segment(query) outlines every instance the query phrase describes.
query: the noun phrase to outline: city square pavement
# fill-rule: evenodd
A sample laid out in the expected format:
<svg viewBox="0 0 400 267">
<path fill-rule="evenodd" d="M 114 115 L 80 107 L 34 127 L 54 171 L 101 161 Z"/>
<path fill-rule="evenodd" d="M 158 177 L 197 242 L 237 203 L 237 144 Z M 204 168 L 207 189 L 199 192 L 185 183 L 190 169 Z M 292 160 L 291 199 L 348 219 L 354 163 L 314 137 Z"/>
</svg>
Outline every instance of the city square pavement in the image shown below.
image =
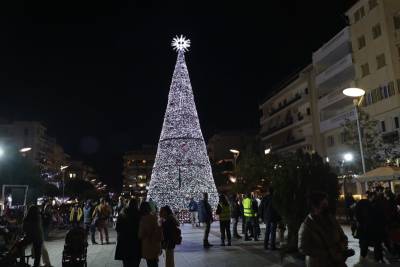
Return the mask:
<svg viewBox="0 0 400 267">
<path fill-rule="evenodd" d="M 289 256 L 282 260 L 279 251 L 264 251 L 262 241 L 257 242 L 251 241 L 249 242 L 234 240 L 231 247 L 223 247 L 219 246 L 220 243 L 218 222 L 214 222 L 212 226 L 210 237 L 210 242 L 215 246 L 209 249 L 203 249 L 202 242 L 203 228 L 194 228 L 190 225 L 182 225 L 182 231 L 183 243 L 175 249 L 175 262 L 177 267 L 209 267 L 213 266 L 224 267 L 241 267 L 245 266 L 252 267 L 260 267 L 269 266 L 273 267 L 280 266 L 292 267 L 305 266 L 302 261 Z M 116 234 L 114 230 L 110 229 L 110 241 L 113 244 L 105 245 L 89 245 L 88 250 L 88 267 L 122 267 L 122 262 L 114 260 Z M 53 233 L 53 239 L 45 244 L 49 252 L 52 265 L 56 267 L 61 267 L 62 250 L 63 250 L 65 232 Z M 353 266 L 357 267 L 364 266 L 383 266 L 375 263 L 358 263 L 359 255 L 358 242 L 349 235 L 349 246 L 356 250 L 356 255 L 350 258 L 347 262 L 348 266 Z M 163 254 L 160 258 L 160 267 L 165 266 Z M 142 259 L 141 266 L 147 266 Z M 389 266 L 400 266 L 400 264 L 396 263 Z M 349 231 L 348 227 L 344 227 L 347 234 Z"/>
</svg>

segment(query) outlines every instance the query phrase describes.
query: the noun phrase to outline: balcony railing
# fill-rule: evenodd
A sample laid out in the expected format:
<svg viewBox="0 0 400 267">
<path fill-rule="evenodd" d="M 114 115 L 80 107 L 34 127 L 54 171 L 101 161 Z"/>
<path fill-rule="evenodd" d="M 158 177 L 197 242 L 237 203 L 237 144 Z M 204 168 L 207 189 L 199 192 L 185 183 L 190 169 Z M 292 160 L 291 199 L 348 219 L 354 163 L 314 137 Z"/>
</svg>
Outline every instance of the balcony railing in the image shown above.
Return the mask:
<svg viewBox="0 0 400 267">
<path fill-rule="evenodd" d="M 277 146 L 272 149 L 277 150 L 282 149 L 290 146 L 304 142 L 307 139 L 303 138 L 298 138 L 300 139 L 295 139 L 287 142 L 278 146 Z"/>
<path fill-rule="evenodd" d="M 302 98 L 303 97 L 299 94 L 296 94 L 293 98 L 277 108 L 278 109 L 273 109 L 273 107 L 269 114 L 269 116 L 271 116 L 280 111 L 284 109 L 290 105 L 296 102 Z"/>
<path fill-rule="evenodd" d="M 344 57 L 316 76 L 316 85 L 318 86 L 329 80 L 345 70 L 350 69 L 353 65 L 352 55 L 348 53 L 348 55 Z"/>
<path fill-rule="evenodd" d="M 265 137 L 270 135 L 287 127 L 294 124 L 295 123 L 297 123 L 303 120 L 304 119 L 304 115 L 300 113 L 296 114 L 297 120 L 294 119 L 293 116 L 289 116 L 285 121 L 283 121 L 279 124 L 270 128 L 266 131 L 261 133 L 261 137 Z"/>
<path fill-rule="evenodd" d="M 399 132 L 396 130 L 391 132 L 382 134 L 382 139 L 384 143 L 389 144 L 394 144 L 398 142 L 399 140 Z"/>
<path fill-rule="evenodd" d="M 261 134 L 262 137 L 265 137 L 286 127 L 294 123 L 294 121 L 292 117 L 290 117 L 290 118 L 283 122 L 282 122 L 277 126 L 275 126 L 270 128 L 266 131 Z"/>
</svg>

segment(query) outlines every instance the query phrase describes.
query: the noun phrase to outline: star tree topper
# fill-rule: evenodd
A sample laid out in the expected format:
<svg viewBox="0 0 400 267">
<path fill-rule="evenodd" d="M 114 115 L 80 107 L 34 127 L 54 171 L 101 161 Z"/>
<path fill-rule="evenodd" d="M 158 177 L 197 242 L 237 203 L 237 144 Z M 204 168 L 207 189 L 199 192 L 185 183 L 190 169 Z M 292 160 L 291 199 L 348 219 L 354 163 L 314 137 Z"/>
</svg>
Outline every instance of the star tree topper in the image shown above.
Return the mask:
<svg viewBox="0 0 400 267">
<path fill-rule="evenodd" d="M 179 52 L 180 51 L 187 52 L 189 47 L 190 47 L 190 40 L 185 38 L 182 34 L 180 37 L 176 36 L 177 37 L 173 38 L 172 44 L 171 44 L 174 49 L 175 50 Z"/>
</svg>

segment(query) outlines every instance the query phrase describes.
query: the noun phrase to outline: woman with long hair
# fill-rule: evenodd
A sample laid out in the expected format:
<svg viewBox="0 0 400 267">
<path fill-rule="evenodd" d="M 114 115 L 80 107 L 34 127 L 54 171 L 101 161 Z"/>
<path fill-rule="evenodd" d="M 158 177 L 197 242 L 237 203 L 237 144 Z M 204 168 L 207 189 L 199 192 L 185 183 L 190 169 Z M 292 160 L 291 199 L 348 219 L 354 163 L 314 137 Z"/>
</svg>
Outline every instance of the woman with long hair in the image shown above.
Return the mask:
<svg viewBox="0 0 400 267">
<path fill-rule="evenodd" d="M 161 252 L 161 248 L 162 232 L 160 227 L 158 224 L 156 215 L 152 214 L 151 205 L 147 202 L 143 202 L 140 207 L 141 218 L 139 228 L 139 238 L 141 239 L 142 251 L 142 256 L 147 262 L 147 267 L 158 267 L 158 258 Z"/>
</svg>

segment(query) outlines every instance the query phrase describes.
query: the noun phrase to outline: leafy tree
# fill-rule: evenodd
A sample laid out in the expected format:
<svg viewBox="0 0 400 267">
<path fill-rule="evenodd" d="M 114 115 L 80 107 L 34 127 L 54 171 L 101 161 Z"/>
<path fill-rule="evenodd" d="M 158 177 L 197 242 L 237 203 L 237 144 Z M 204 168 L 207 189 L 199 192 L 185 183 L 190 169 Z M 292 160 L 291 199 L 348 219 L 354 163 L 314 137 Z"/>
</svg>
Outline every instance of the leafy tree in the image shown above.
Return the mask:
<svg viewBox="0 0 400 267">
<path fill-rule="evenodd" d="M 399 157 L 397 147 L 383 141 L 382 136 L 378 129 L 378 121 L 370 119 L 369 114 L 359 108 L 359 118 L 362 137 L 363 153 L 367 171 L 380 166 L 388 160 L 393 160 Z M 354 151 L 360 152 L 358 130 L 356 121 L 346 120 L 343 126 L 343 131 L 345 143 Z M 358 157 L 351 168 L 361 173 L 361 159 Z"/>
<path fill-rule="evenodd" d="M 241 193 L 249 192 L 255 189 L 257 185 L 259 185 L 268 182 L 268 177 L 270 167 L 270 163 L 263 154 L 258 151 L 251 148 L 248 148 L 242 152 L 238 160 L 237 166 L 235 171 L 238 177 L 234 190 L 237 192 L 243 192 Z"/>
<path fill-rule="evenodd" d="M 55 197 L 60 195 L 60 191 L 58 187 L 53 184 L 47 183 L 43 185 L 43 191 L 44 195 L 51 197 Z"/>
<path fill-rule="evenodd" d="M 268 160 L 273 163 L 273 168 L 269 170 L 272 180 L 272 185 L 275 191 L 274 197 L 277 208 L 288 228 L 288 244 L 287 249 L 290 251 L 297 250 L 298 236 L 298 232 L 301 224 L 309 212 L 309 208 L 307 204 L 307 195 L 314 191 L 323 191 L 327 193 L 334 208 L 338 197 L 338 183 L 337 176 L 333 173 L 328 164 L 324 163 L 322 159 L 319 155 L 315 154 L 310 155 L 301 151 L 283 156 L 269 156 Z"/>
<path fill-rule="evenodd" d="M 94 198 L 94 196 L 97 196 L 96 190 L 94 186 L 89 182 L 85 180 L 79 179 L 72 179 L 68 181 L 67 182 L 65 186 L 65 194 L 73 198 L 83 198 L 81 199 L 90 198 Z"/>
</svg>

